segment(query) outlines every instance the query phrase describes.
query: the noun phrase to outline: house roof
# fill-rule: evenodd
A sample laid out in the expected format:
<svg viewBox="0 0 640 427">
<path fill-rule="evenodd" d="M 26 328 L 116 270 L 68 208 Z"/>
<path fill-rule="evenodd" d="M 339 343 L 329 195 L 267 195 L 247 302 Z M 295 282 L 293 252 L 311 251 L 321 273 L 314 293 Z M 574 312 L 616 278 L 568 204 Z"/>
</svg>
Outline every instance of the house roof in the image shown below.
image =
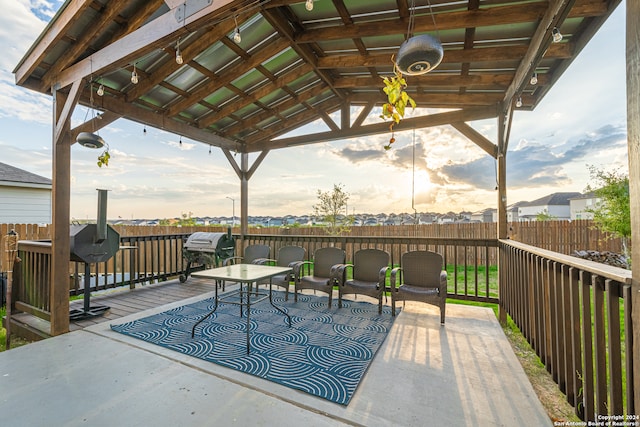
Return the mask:
<svg viewBox="0 0 640 427">
<path fill-rule="evenodd" d="M 577 197 L 582 194 L 578 192 L 557 192 L 538 199 L 530 202 L 524 202 L 520 205 L 521 207 L 528 206 L 547 206 L 568 205 L 570 204 L 569 200 Z"/>
<path fill-rule="evenodd" d="M 393 57 L 408 34 L 412 9 L 414 13 L 413 35 L 430 34 L 440 38 L 445 56 L 436 69 L 422 76 L 407 76 L 408 92 L 420 106 L 429 109 L 424 116 L 404 119 L 396 130 L 451 124 L 495 158 L 496 147 L 464 124 L 469 121 L 496 117 L 514 109 L 533 110 L 620 2 L 620 0 L 560 0 L 555 2 L 535 0 L 431 0 L 416 0 L 413 9 L 409 0 L 315 0 L 312 11 L 307 11 L 303 0 L 221 0 L 216 2 L 193 0 L 67 0 L 14 71 L 17 84 L 47 94 L 53 89 L 75 95 L 81 104 L 93 107 L 102 113 L 100 122 L 93 118 L 72 130 L 73 134 L 105 126 L 122 117 L 231 151 L 254 152 L 387 132 L 390 122 L 365 121 L 371 110 L 386 101 L 381 78 L 393 74 Z M 287 133 L 319 119 L 324 125 L 325 131 L 284 137 Z M 564 36 L 560 43 L 552 43 L 552 30 L 557 27 Z M 237 27 L 242 39 L 238 44 L 231 38 Z M 133 71 L 140 77 L 137 85 L 130 81 Z M 535 71 L 538 81 L 534 86 L 529 80 Z M 179 65 L 175 59 L 178 49 L 183 60 Z M 523 105 L 514 106 L 519 97 Z M 105 95 L 96 95 L 100 87 Z"/>
<path fill-rule="evenodd" d="M 52 186 L 52 180 L 32 173 L 22 169 L 0 162 L 0 183 L 4 182 L 20 184 L 35 184 Z"/>
</svg>

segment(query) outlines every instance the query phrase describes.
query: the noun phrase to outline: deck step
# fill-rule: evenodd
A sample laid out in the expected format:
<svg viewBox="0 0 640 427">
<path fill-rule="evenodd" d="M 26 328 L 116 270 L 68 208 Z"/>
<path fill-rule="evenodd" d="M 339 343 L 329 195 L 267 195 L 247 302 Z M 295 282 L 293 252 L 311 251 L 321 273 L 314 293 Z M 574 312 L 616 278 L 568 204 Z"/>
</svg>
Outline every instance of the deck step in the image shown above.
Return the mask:
<svg viewBox="0 0 640 427">
<path fill-rule="evenodd" d="M 50 322 L 30 314 L 26 313 L 15 313 L 11 315 L 11 336 L 18 336 L 29 341 L 38 341 L 51 337 L 50 332 Z M 6 316 L 2 318 L 2 325 L 6 327 Z"/>
</svg>

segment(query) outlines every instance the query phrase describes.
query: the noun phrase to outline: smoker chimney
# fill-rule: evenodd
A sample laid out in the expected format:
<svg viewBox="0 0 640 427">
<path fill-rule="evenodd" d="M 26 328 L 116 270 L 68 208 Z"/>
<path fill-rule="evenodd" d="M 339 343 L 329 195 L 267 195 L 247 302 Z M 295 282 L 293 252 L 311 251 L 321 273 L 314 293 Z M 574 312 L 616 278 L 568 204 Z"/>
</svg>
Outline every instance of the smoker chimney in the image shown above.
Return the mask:
<svg viewBox="0 0 640 427">
<path fill-rule="evenodd" d="M 102 243 L 107 237 L 107 190 L 103 189 L 98 189 L 98 206 L 97 219 L 96 230 L 95 243 Z"/>
</svg>

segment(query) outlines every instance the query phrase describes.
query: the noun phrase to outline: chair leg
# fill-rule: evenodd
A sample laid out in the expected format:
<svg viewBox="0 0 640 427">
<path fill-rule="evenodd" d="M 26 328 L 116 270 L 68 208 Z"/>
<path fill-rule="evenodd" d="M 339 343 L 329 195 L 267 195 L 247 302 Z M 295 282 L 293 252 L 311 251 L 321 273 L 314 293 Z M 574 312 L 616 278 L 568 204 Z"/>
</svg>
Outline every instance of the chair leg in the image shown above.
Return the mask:
<svg viewBox="0 0 640 427">
<path fill-rule="evenodd" d="M 392 316 L 395 316 L 396 315 L 395 304 L 395 298 L 392 297 L 391 300 L 392 298 Z"/>
</svg>

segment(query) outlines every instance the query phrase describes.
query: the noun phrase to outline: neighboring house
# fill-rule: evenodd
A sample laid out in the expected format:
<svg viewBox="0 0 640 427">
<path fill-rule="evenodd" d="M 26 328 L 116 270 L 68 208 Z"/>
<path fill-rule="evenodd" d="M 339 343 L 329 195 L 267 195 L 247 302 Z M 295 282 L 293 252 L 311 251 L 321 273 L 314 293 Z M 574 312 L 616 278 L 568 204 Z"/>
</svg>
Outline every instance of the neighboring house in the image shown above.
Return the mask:
<svg viewBox="0 0 640 427">
<path fill-rule="evenodd" d="M 488 223 L 492 222 L 496 222 L 494 217 L 494 213 L 497 217 L 497 210 L 492 208 L 488 208 L 481 211 L 474 212 L 470 216 L 469 221 L 474 222 Z"/>
<path fill-rule="evenodd" d="M 595 197 L 595 193 L 591 192 L 570 199 L 570 220 L 589 219 L 593 219 L 593 213 L 585 211 L 587 209 L 593 209 L 600 201 L 600 199 Z"/>
<path fill-rule="evenodd" d="M 52 206 L 51 202 L 52 192 L 52 180 L 4 163 L 0 163 L 0 223 L 37 224 L 50 224 L 52 220 Z"/>
<path fill-rule="evenodd" d="M 519 207 L 524 204 L 529 203 L 527 202 L 517 202 L 507 207 L 507 222 L 516 222 L 520 221 L 519 214 Z"/>
<path fill-rule="evenodd" d="M 570 220 L 570 199 L 580 196 L 582 194 L 578 192 L 557 192 L 530 202 L 523 202 L 518 209 L 518 216 L 520 221 L 535 221 L 538 214 L 542 213 L 546 213 L 555 219 L 560 220 Z"/>
</svg>

